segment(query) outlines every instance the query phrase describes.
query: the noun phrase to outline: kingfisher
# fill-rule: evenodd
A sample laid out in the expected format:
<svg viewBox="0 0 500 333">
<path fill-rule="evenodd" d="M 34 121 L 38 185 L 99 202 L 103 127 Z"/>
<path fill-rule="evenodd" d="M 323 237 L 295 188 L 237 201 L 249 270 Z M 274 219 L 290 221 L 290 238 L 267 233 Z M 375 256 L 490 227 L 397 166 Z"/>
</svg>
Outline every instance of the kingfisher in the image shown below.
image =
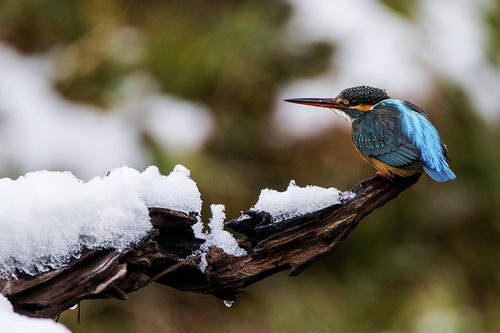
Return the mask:
<svg viewBox="0 0 500 333">
<path fill-rule="evenodd" d="M 402 177 L 407 177 L 417 173 L 426 172 L 434 181 L 442 182 L 455 179 L 455 175 L 448 165 L 447 148 L 441 139 L 437 130 L 429 120 L 425 112 L 413 103 L 389 97 L 385 90 L 368 86 L 358 86 L 342 90 L 335 98 L 302 98 L 286 99 L 285 101 L 294 103 L 340 110 L 349 116 L 352 120 L 352 138 L 355 146 L 365 161 L 374 167 L 377 171 L 377 175 L 392 179 L 397 176 Z"/>
</svg>

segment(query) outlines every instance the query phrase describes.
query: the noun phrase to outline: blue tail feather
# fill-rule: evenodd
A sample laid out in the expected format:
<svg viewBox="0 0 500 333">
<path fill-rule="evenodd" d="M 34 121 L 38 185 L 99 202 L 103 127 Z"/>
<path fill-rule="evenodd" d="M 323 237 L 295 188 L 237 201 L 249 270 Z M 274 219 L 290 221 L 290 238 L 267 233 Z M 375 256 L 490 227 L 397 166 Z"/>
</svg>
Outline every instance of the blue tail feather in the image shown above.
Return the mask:
<svg viewBox="0 0 500 333">
<path fill-rule="evenodd" d="M 446 150 L 436 129 L 424 114 L 409 103 L 394 99 L 386 99 L 373 107 L 394 107 L 400 111 L 402 128 L 404 136 L 414 145 L 420 150 L 420 161 L 423 162 L 425 172 L 436 181 L 441 182 L 456 179 L 455 175 L 448 165 L 446 159 Z"/>
<path fill-rule="evenodd" d="M 456 176 L 453 172 L 448 166 L 449 165 L 445 165 L 440 171 L 435 170 L 437 169 L 432 169 L 426 166 L 423 168 L 428 175 L 436 181 L 441 182 L 451 180 L 456 178 Z"/>
</svg>

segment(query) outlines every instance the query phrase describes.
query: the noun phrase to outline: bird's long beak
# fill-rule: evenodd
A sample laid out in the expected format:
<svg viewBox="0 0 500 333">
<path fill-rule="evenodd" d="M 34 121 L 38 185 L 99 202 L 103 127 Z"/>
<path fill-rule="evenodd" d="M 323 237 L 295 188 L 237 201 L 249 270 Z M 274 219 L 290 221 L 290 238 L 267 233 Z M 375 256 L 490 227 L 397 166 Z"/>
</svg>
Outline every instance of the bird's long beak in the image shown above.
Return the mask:
<svg viewBox="0 0 500 333">
<path fill-rule="evenodd" d="M 333 98 L 295 98 L 291 99 L 286 99 L 283 101 L 294 103 L 320 107 L 337 109 L 341 110 L 346 109 L 345 105 L 339 102 L 337 99 Z"/>
</svg>

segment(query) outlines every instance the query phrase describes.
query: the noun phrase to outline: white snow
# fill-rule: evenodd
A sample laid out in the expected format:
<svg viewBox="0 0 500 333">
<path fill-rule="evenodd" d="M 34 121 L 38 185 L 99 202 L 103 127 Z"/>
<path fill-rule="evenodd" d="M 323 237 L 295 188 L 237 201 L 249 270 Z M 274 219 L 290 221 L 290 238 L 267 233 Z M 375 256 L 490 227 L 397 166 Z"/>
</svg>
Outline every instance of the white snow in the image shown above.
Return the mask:
<svg viewBox="0 0 500 333">
<path fill-rule="evenodd" d="M 64 266 L 72 256 L 77 257 L 83 247 L 92 249 L 103 248 L 113 248 L 119 250 L 139 241 L 153 228 L 149 222 L 148 207 L 160 207 L 187 212 L 199 212 L 201 208 L 201 196 L 195 183 L 189 177 L 189 170 L 181 166 L 176 166 L 168 176 L 161 175 L 156 167 L 150 167 L 141 173 L 134 169 L 124 167 L 113 170 L 107 177 L 98 177 L 86 182 L 81 181 L 69 172 L 38 171 L 29 173 L 15 180 L 7 178 L 0 179 L 0 259 L 0 277 L 15 274 L 15 269 L 29 274 L 33 274 Z"/>
<path fill-rule="evenodd" d="M 181 165 L 176 165 L 171 173 L 167 176 L 162 176 L 156 166 L 151 166 L 141 173 L 134 169 L 125 167 L 115 169 L 111 171 L 107 178 L 119 182 L 127 183 L 137 191 L 147 207 L 152 207 L 167 208 L 187 213 L 192 212 L 200 212 L 202 204 L 201 195 L 196 184 L 190 177 L 190 170 Z"/>
<path fill-rule="evenodd" d="M 205 233 L 202 231 L 203 225 L 200 219 L 193 227 L 194 232 L 196 237 L 205 240 L 201 247 L 202 256 L 201 257 L 201 261 L 199 266 L 201 271 L 205 270 L 207 263 L 205 255 L 209 248 L 213 246 L 220 248 L 226 253 L 235 256 L 243 256 L 247 254 L 244 249 L 240 248 L 235 238 L 230 232 L 223 230 L 224 226 L 224 221 L 226 217 L 224 210 L 225 210 L 225 206 L 221 204 L 213 204 L 209 207 L 211 208 L 212 217 L 209 223 L 210 231 Z"/>
<path fill-rule="evenodd" d="M 0 332 L 11 333 L 67 333 L 71 332 L 66 327 L 61 324 L 57 323 L 50 319 L 32 318 L 15 313 L 10 303 L 7 298 L 0 294 Z"/>
<path fill-rule="evenodd" d="M 279 222 L 283 220 L 295 217 L 316 211 L 341 202 L 341 200 L 352 198 L 355 196 L 353 192 L 342 192 L 335 188 L 326 188 L 310 185 L 303 187 L 297 186 L 292 179 L 286 191 L 281 192 L 270 189 L 266 189 L 262 190 L 256 204 L 251 209 L 251 210 L 268 212 L 272 217 L 274 222 Z"/>
<path fill-rule="evenodd" d="M 312 41 L 324 40 L 336 45 L 331 60 L 331 69 L 322 75 L 314 78 L 295 80 L 284 86 L 277 96 L 273 124 L 283 133 L 297 137 L 303 137 L 320 132 L 339 122 L 338 118 L 326 110 L 306 109 L 282 102 L 283 99 L 297 97 L 333 97 L 345 88 L 365 84 L 383 88 L 393 97 L 419 102 L 434 95 L 436 88 L 435 82 L 443 79 L 462 86 L 480 112 L 499 121 L 498 106 L 500 102 L 500 95 L 490 93 L 500 90 L 500 69 L 489 62 L 486 53 L 487 33 L 488 29 L 484 17 L 485 8 L 493 2 L 489 0 L 478 1 L 460 0 L 451 2 L 447 0 L 418 0 L 411 19 L 397 14 L 379 1 L 363 0 L 344 1 L 340 0 L 289 0 L 293 7 L 293 16 L 289 26 L 289 35 L 291 48 L 305 47 L 299 41 L 303 40 Z"/>
<path fill-rule="evenodd" d="M 225 206 L 221 204 L 212 204 L 211 207 L 212 217 L 209 222 L 210 232 L 207 236 L 207 242 L 209 245 L 214 245 L 222 249 L 227 253 L 236 256 L 241 256 L 247 253 L 242 249 L 239 246 L 232 234 L 227 231 L 223 230 L 225 218 L 226 218 L 225 211 Z"/>
</svg>

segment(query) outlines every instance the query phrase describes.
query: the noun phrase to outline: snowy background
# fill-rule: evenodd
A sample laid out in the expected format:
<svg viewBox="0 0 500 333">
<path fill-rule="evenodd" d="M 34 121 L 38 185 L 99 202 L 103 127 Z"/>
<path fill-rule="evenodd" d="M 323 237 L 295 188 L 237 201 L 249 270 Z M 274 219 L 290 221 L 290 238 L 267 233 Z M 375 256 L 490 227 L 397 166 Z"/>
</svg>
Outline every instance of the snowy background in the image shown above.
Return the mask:
<svg viewBox="0 0 500 333">
<path fill-rule="evenodd" d="M 110 300 L 82 304 L 82 323 L 76 326 L 74 311 L 63 314 L 61 320 L 74 332 L 158 332 L 182 332 L 192 330 L 249 331 L 450 332 L 490 332 L 500 330 L 499 311 L 500 276 L 497 267 L 500 260 L 500 225 L 498 208 L 500 180 L 500 124 L 500 2 L 496 0 L 418 0 L 410 2 L 366 0 L 283 0 L 226 2 L 83 1 L 37 0 L 23 2 L 6 0 L 0 6 L 0 175 L 14 179 L 34 170 L 67 170 L 83 181 L 105 176 L 109 171 L 126 165 L 141 171 L 153 163 L 166 176 L 180 163 L 188 168 L 205 204 L 200 214 L 217 229 L 226 215 L 230 219 L 256 204 L 261 188 L 285 190 L 292 178 L 301 186 L 308 184 L 345 189 L 374 173 L 355 153 L 349 135 L 349 123 L 326 110 L 317 110 L 281 102 L 286 97 L 333 97 L 343 88 L 366 83 L 383 88 L 393 97 L 411 100 L 426 109 L 450 149 L 451 165 L 458 177 L 453 183 L 437 184 L 425 178 L 394 202 L 369 216 L 365 222 L 340 248 L 295 279 L 277 275 L 250 288 L 230 310 L 215 299 L 152 287 L 133 295 L 126 303 Z M 0 224 L 14 228 L 2 213 L 25 200 L 8 191 L 0 195 Z M 7 251 L 8 233 L 0 237 L 0 259 Z M 225 208 L 210 203 L 225 203 Z"/>
</svg>

